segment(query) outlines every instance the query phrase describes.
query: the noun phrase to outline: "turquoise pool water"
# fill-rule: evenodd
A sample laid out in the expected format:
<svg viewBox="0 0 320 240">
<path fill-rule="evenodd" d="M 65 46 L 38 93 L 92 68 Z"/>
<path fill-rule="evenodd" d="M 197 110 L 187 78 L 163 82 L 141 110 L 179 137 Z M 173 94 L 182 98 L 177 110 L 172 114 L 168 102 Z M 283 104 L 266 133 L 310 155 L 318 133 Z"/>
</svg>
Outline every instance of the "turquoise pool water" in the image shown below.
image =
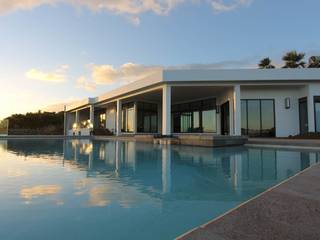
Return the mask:
<svg viewBox="0 0 320 240">
<path fill-rule="evenodd" d="M 48 240 L 77 239 L 109 239 L 113 240 L 122 239 L 172 239 L 190 229 L 206 222 L 258 194 L 270 187 L 315 163 L 319 160 L 319 153 L 314 152 L 240 147 L 216 149 L 184 146 L 163 146 L 131 142 L 106 142 L 82 140 L 67 141 L 59 140 L 0 140 L 0 239 Z"/>
</svg>

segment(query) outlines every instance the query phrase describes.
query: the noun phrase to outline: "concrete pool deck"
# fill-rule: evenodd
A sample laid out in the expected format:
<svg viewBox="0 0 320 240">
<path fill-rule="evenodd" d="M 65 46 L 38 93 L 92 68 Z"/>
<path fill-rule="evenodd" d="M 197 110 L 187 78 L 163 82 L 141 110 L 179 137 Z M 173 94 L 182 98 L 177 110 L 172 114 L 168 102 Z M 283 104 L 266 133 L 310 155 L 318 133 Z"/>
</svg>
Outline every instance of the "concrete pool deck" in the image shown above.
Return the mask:
<svg viewBox="0 0 320 240">
<path fill-rule="evenodd" d="M 210 222 L 195 229 L 177 238 L 179 240 L 244 240 L 282 240 L 286 239 L 295 240 L 311 240 L 320 239 L 320 163 L 303 171 L 274 187 Z"/>
<path fill-rule="evenodd" d="M 279 138 L 249 138 L 247 143 L 245 144 L 248 146 L 256 146 L 261 147 L 259 146 L 267 147 L 265 146 L 276 148 L 319 148 L 320 150 L 320 139 L 299 139 Z"/>
</svg>

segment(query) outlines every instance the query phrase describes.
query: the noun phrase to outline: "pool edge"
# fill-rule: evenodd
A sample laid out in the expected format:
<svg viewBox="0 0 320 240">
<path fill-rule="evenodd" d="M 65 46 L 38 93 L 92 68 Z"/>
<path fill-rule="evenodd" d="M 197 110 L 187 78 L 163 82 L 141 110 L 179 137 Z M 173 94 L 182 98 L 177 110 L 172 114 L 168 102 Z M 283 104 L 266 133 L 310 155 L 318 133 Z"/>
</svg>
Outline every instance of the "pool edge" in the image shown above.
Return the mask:
<svg viewBox="0 0 320 240">
<path fill-rule="evenodd" d="M 312 169 L 320 166 L 320 162 L 315 164 L 297 173 L 290 177 L 271 187 L 259 194 L 253 197 L 222 214 L 211 220 L 192 229 L 182 234 L 175 238 L 175 240 L 180 240 L 189 239 L 188 236 L 195 232 L 206 228 L 210 225 L 228 216 L 232 213 L 238 210 L 256 200 L 260 198 L 270 192 L 277 189 L 281 186 L 289 182 Z"/>
</svg>

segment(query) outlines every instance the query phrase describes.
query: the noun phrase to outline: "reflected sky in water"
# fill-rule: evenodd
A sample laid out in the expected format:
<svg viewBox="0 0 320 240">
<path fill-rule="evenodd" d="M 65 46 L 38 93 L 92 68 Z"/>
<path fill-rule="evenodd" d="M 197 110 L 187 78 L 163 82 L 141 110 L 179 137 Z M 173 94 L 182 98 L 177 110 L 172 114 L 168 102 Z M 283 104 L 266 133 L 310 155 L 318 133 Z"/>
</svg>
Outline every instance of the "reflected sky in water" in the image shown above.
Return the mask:
<svg viewBox="0 0 320 240">
<path fill-rule="evenodd" d="M 0 239 L 50 239 L 171 239 L 198 225 L 206 222 L 258 194 L 277 183 L 318 162 L 320 154 L 316 152 L 237 147 L 216 149 L 185 146 L 163 146 L 133 142 L 109 142 L 82 140 L 0 140 Z"/>
</svg>

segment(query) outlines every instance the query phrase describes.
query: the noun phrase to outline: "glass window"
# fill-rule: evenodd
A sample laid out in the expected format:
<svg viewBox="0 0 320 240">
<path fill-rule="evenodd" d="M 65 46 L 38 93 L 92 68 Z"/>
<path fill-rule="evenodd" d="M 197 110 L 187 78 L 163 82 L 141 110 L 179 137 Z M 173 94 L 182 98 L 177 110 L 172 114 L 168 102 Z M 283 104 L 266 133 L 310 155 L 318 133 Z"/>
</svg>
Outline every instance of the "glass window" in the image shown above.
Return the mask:
<svg viewBox="0 0 320 240">
<path fill-rule="evenodd" d="M 134 108 L 131 108 L 127 110 L 127 132 L 133 132 L 134 130 Z"/>
<path fill-rule="evenodd" d="M 316 132 L 318 132 L 319 134 L 320 130 L 320 97 L 316 97 L 314 98 L 315 106 L 315 120 Z"/>
<path fill-rule="evenodd" d="M 248 116 L 248 135 L 253 136 L 259 136 L 260 134 L 260 101 L 258 100 L 248 100 L 247 106 Z"/>
<path fill-rule="evenodd" d="M 140 102 L 139 101 L 137 109 L 138 113 L 137 131 L 143 133 L 157 133 L 158 131 L 158 108 L 157 104 Z"/>
<path fill-rule="evenodd" d="M 215 99 L 208 99 L 204 100 L 187 103 L 172 105 L 173 123 L 173 131 L 176 133 L 199 132 L 216 132 L 216 103 Z"/>
<path fill-rule="evenodd" d="M 99 114 L 99 128 L 105 128 L 106 122 L 106 113 L 103 113 Z"/>
<path fill-rule="evenodd" d="M 216 132 L 216 110 L 207 110 L 202 112 L 202 122 L 203 132 Z"/>
<path fill-rule="evenodd" d="M 199 129 L 200 127 L 200 113 L 198 110 L 197 112 L 193 112 L 193 128 L 195 129 Z"/>
<path fill-rule="evenodd" d="M 243 135 L 256 136 L 268 136 L 270 137 L 275 136 L 275 119 L 274 104 L 274 100 L 270 99 L 264 99 L 260 100 L 241 100 L 241 129 Z"/>
<path fill-rule="evenodd" d="M 180 120 L 181 120 L 181 132 L 191 132 L 192 126 L 192 113 L 188 112 L 186 113 L 182 113 Z"/>
<path fill-rule="evenodd" d="M 133 132 L 134 130 L 134 117 L 135 119 L 134 112 L 134 104 L 132 103 L 128 103 L 130 104 L 124 104 L 122 107 L 122 132 Z"/>
<path fill-rule="evenodd" d="M 273 100 L 261 100 L 261 135 L 264 136 L 274 136 L 275 134 L 275 130 L 274 125 L 275 127 L 274 116 L 274 104 Z"/>
<path fill-rule="evenodd" d="M 246 135 L 248 134 L 247 129 L 247 101 L 245 100 L 241 100 L 241 129 L 242 135 Z"/>
</svg>

